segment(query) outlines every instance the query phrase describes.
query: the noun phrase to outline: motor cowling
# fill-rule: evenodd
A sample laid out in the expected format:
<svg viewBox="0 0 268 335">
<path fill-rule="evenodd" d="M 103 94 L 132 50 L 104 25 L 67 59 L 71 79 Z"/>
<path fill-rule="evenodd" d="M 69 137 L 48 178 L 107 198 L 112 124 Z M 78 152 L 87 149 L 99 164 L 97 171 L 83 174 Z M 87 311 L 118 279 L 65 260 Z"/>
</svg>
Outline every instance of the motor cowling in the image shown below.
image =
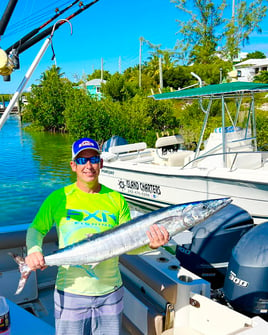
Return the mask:
<svg viewBox="0 0 268 335">
<path fill-rule="evenodd" d="M 102 147 L 102 151 L 104 152 L 108 152 L 110 147 L 121 145 L 123 145 L 128 144 L 127 140 L 126 140 L 123 138 L 119 136 L 112 136 L 110 139 L 105 142 L 104 143 Z"/>
<path fill-rule="evenodd" d="M 203 222 L 190 229 L 193 234 L 192 243 L 179 246 L 176 249 L 176 256 L 179 260 L 182 266 L 210 282 L 213 289 L 222 288 L 223 286 L 229 260 L 231 256 L 232 249 L 243 235 L 253 227 L 253 220 L 247 211 L 235 205 L 230 204 Z"/>
<path fill-rule="evenodd" d="M 267 242 L 268 230 L 268 222 L 265 222 L 256 226 L 242 237 L 233 250 L 228 267 L 223 289 L 225 297 L 235 310 L 242 312 L 251 316 L 254 315 L 259 315 L 266 319 L 268 315 L 268 246 Z"/>
</svg>

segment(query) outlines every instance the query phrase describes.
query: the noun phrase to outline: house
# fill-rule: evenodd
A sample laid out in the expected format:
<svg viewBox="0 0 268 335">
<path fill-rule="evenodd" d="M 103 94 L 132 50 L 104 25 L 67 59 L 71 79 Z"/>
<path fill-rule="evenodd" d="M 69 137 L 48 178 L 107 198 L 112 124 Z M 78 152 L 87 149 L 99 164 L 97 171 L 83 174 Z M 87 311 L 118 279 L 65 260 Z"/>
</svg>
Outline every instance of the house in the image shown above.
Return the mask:
<svg viewBox="0 0 268 335">
<path fill-rule="evenodd" d="M 264 58 L 266 59 L 250 59 L 246 60 L 234 65 L 234 69 L 230 72 L 228 74 L 232 81 L 236 81 L 251 82 L 254 80 L 254 76 L 258 74 L 259 72 L 263 71 L 267 71 L 268 67 L 268 58 Z"/>
<path fill-rule="evenodd" d="M 97 79 L 93 79 L 89 81 L 88 81 L 85 83 L 87 90 L 89 94 L 98 98 L 99 99 L 101 99 L 102 95 L 101 90 L 101 84 L 104 83 L 105 85 L 106 81 L 107 80 Z"/>
</svg>

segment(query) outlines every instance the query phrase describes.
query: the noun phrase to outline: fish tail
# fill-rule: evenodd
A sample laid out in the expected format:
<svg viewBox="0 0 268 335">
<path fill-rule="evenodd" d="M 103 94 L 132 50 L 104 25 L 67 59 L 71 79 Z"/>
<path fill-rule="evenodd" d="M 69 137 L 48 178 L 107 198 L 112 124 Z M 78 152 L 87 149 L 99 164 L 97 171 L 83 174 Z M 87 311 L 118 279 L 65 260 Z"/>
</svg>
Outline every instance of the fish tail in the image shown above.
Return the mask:
<svg viewBox="0 0 268 335">
<path fill-rule="evenodd" d="M 32 271 L 25 262 L 25 259 L 22 257 L 18 255 L 12 254 L 14 253 L 9 253 L 9 254 L 19 266 L 19 270 L 21 274 L 21 277 L 19 281 L 17 289 L 15 293 L 15 295 L 16 295 L 20 294 L 22 290 L 23 290 L 28 278 L 30 275 Z"/>
</svg>

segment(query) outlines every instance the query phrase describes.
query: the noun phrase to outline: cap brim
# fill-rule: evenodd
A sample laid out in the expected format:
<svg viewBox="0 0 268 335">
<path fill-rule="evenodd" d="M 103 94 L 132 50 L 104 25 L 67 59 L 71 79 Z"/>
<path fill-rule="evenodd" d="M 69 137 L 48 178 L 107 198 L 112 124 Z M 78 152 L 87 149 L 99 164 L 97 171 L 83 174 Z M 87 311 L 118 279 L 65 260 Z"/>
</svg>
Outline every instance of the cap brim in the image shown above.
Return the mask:
<svg viewBox="0 0 268 335">
<path fill-rule="evenodd" d="M 91 150 L 95 151 L 99 154 L 101 154 L 101 151 L 91 147 L 87 147 L 89 148 L 83 148 L 76 153 L 76 155 L 73 155 L 72 160 L 73 160 L 83 151 L 87 150 Z"/>
</svg>

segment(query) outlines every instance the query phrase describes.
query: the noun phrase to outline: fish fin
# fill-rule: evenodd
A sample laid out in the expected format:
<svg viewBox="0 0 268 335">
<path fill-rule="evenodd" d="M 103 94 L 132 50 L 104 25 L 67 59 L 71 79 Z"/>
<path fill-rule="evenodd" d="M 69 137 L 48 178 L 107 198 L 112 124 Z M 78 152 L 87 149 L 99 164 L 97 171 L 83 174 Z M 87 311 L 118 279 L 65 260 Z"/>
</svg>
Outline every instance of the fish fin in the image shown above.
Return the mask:
<svg viewBox="0 0 268 335">
<path fill-rule="evenodd" d="M 21 277 L 19 281 L 17 289 L 15 293 L 15 295 L 16 295 L 20 294 L 22 290 L 23 290 L 27 280 L 29 277 L 32 271 L 25 262 L 24 258 L 18 255 L 12 254 L 14 253 L 9 252 L 8 254 L 12 257 L 17 264 L 18 264 L 20 273 L 21 273 Z"/>
</svg>

